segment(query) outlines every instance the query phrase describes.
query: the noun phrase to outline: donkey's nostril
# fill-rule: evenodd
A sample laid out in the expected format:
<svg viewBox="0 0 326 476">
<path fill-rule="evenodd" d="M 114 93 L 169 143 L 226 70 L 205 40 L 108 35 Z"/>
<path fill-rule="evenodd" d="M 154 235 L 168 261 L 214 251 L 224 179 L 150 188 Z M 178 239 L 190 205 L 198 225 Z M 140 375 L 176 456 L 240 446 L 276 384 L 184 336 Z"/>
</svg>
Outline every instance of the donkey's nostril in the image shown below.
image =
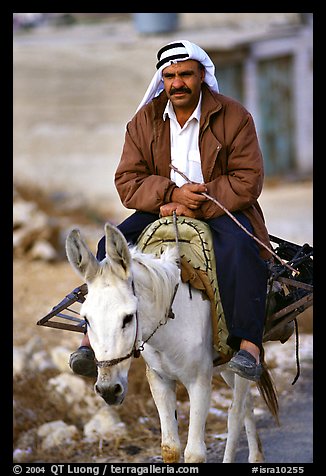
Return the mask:
<svg viewBox="0 0 326 476">
<path fill-rule="evenodd" d="M 123 391 L 123 386 L 122 388 L 121 384 L 116 384 L 112 386 L 104 386 L 96 384 L 95 385 L 95 391 L 101 395 L 105 393 L 111 393 L 115 395 L 118 395 L 122 393 Z"/>
<path fill-rule="evenodd" d="M 101 396 L 107 403 L 112 404 L 119 402 L 119 397 L 123 396 L 124 392 L 124 387 L 119 383 L 112 385 L 107 385 L 95 384 L 94 386 L 95 392 Z"/>
<path fill-rule="evenodd" d="M 114 391 L 113 391 L 116 396 L 120 395 L 123 391 L 123 389 L 121 385 L 120 384 L 116 384 L 114 387 Z"/>
</svg>

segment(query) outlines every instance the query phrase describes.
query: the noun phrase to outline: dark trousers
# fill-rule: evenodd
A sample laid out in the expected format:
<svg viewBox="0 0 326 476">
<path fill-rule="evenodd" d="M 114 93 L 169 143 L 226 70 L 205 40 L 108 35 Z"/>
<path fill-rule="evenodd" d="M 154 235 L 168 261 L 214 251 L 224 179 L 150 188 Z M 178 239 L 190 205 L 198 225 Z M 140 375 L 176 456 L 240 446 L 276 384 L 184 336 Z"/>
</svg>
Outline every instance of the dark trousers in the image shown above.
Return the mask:
<svg viewBox="0 0 326 476">
<path fill-rule="evenodd" d="M 263 335 L 265 316 L 265 306 L 267 290 L 268 268 L 264 260 L 260 257 L 258 247 L 255 241 L 250 237 L 227 215 L 206 220 L 212 232 L 219 290 L 229 334 L 228 343 L 235 350 L 239 349 L 241 340 L 246 339 L 261 347 Z M 123 233 L 128 243 L 134 244 L 145 227 L 160 217 L 156 214 L 136 211 L 119 225 L 118 229 Z M 251 223 L 243 213 L 239 212 L 233 214 L 245 228 L 252 233 Z M 97 259 L 102 260 L 105 256 L 105 237 L 98 242 Z"/>
</svg>

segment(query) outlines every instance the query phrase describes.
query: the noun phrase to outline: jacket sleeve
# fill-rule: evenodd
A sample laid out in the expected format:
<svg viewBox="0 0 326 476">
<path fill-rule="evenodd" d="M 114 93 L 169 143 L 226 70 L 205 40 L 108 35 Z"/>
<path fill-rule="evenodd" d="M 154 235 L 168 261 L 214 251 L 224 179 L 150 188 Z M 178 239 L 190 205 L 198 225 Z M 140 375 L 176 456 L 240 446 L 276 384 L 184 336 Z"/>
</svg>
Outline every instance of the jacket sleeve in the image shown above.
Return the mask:
<svg viewBox="0 0 326 476">
<path fill-rule="evenodd" d="M 256 204 L 257 199 L 261 192 L 263 184 L 264 173 L 262 156 L 258 140 L 254 123 L 251 115 L 240 106 L 237 112 L 237 121 L 234 120 L 234 110 L 233 114 L 232 126 L 225 127 L 225 132 L 226 142 L 224 146 L 226 149 L 226 166 L 224 172 L 207 183 L 208 194 L 218 201 L 231 212 L 245 210 Z M 219 216 L 225 213 L 218 205 L 209 200 L 202 205 L 201 210 L 204 218 L 211 218 Z M 224 120 L 227 126 L 228 121 L 226 116 Z"/>
<path fill-rule="evenodd" d="M 115 174 L 115 184 L 121 200 L 125 207 L 147 212 L 158 213 L 161 205 L 170 202 L 172 192 L 176 185 L 169 178 L 158 174 L 153 155 L 153 133 L 151 132 L 153 128 L 142 109 L 127 125 L 122 155 Z"/>
</svg>

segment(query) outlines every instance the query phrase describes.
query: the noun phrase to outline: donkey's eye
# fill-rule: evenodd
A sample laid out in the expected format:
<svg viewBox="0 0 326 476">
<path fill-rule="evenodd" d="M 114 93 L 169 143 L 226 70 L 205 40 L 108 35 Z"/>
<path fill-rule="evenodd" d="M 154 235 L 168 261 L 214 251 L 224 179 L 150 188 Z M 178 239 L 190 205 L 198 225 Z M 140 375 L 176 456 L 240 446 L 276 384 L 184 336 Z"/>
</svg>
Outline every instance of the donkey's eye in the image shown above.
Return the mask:
<svg viewBox="0 0 326 476">
<path fill-rule="evenodd" d="M 123 320 L 123 323 L 122 328 L 126 328 L 124 327 L 131 322 L 133 318 L 133 314 L 129 314 L 125 316 Z"/>
</svg>

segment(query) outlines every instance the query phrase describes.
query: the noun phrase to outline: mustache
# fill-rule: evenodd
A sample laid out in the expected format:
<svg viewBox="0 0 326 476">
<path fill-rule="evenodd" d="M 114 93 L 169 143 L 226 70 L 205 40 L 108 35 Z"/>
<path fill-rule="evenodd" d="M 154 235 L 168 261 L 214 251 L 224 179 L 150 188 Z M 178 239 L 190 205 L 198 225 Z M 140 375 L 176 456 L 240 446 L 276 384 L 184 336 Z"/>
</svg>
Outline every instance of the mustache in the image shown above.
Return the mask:
<svg viewBox="0 0 326 476">
<path fill-rule="evenodd" d="M 191 94 L 192 90 L 185 86 L 177 89 L 175 88 L 171 88 L 170 93 L 170 95 L 174 95 L 174 94 L 183 92 L 186 93 Z"/>
</svg>

